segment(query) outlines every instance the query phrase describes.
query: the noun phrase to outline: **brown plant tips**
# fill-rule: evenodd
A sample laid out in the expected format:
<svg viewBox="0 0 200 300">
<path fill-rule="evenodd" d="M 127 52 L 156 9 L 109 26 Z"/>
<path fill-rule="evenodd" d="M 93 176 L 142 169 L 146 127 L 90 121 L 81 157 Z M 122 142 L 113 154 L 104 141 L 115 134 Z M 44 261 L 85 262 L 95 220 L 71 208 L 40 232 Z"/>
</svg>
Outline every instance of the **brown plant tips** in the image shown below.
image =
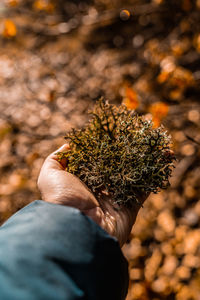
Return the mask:
<svg viewBox="0 0 200 300">
<path fill-rule="evenodd" d="M 67 167 L 67 171 L 77 176 L 84 182 L 97 198 L 101 197 L 101 193 L 103 190 L 109 193 L 114 203 L 123 204 L 131 206 L 137 203 L 140 204 L 140 195 L 144 193 L 156 193 L 161 189 L 166 189 L 169 185 L 169 178 L 171 175 L 175 158 L 173 153 L 170 149 L 171 138 L 162 127 L 154 129 L 152 121 L 146 121 L 144 118 L 129 110 L 123 105 L 118 107 L 110 104 L 100 98 L 91 114 L 92 118 L 85 128 L 78 130 L 73 129 L 65 138 L 69 141 L 70 148 L 67 152 L 58 154 L 60 159 L 66 157 L 68 161 Z"/>
</svg>

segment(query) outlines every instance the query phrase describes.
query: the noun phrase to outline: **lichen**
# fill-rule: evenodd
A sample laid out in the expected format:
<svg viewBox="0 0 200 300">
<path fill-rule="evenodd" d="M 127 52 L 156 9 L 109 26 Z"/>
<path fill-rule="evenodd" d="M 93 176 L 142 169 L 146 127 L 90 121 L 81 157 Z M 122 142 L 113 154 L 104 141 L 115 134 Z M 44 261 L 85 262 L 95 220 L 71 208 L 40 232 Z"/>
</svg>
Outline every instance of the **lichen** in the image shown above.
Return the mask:
<svg viewBox="0 0 200 300">
<path fill-rule="evenodd" d="M 134 112 L 127 109 L 124 105 L 116 106 L 110 104 L 101 98 L 96 104 L 94 110 L 90 113 L 92 117 L 88 124 L 83 129 L 74 129 L 66 135 L 65 139 L 69 141 L 70 149 L 63 153 L 59 153 L 59 159 L 67 158 L 67 171 L 79 177 L 88 187 L 93 192 L 98 200 L 101 196 L 102 191 L 107 191 L 115 204 L 130 206 L 136 203 L 140 204 L 140 198 L 141 194 L 156 193 L 161 189 L 166 189 L 169 185 L 169 178 L 172 172 L 175 157 L 170 148 L 171 143 L 171 139 L 162 126 L 154 129 L 152 121 L 148 121 Z"/>
</svg>

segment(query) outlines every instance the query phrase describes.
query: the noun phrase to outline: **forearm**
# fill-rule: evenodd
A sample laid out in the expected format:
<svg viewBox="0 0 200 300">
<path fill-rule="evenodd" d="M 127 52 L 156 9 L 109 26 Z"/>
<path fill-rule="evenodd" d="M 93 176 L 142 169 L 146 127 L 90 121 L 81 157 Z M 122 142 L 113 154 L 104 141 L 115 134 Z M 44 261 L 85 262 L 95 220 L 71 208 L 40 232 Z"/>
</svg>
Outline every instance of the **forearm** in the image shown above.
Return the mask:
<svg viewBox="0 0 200 300">
<path fill-rule="evenodd" d="M 0 229 L 0 300 L 17 299 L 23 300 L 32 299 L 54 299 L 58 300 L 85 299 L 89 300 L 108 299 L 124 299 L 127 291 L 128 276 L 127 271 L 127 263 L 123 256 L 117 241 L 110 236 L 89 218 L 82 214 L 79 210 L 64 206 L 48 203 L 41 201 L 36 201 L 26 207 L 8 220 Z"/>
</svg>

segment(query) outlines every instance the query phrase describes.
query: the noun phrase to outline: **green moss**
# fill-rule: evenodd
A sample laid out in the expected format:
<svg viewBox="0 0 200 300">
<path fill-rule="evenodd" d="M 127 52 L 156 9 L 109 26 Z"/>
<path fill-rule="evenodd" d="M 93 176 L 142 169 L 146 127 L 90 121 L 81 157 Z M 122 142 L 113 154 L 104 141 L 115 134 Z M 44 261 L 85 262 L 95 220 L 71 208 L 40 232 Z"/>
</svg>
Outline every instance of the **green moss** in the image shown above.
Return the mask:
<svg viewBox="0 0 200 300">
<path fill-rule="evenodd" d="M 73 129 L 65 138 L 69 141 L 70 146 L 70 150 L 64 153 L 59 153 L 59 158 L 67 157 L 68 162 L 67 167 L 67 171 L 72 173 L 79 177 L 91 190 L 97 198 L 101 197 L 101 191 L 104 190 L 110 194 L 114 202 L 119 204 L 132 205 L 136 202 L 139 203 L 141 193 L 147 193 L 151 192 L 156 193 L 161 189 L 166 189 L 169 185 L 169 178 L 171 174 L 175 157 L 170 148 L 171 141 L 169 136 L 162 127 L 154 129 L 151 121 L 146 121 L 143 117 L 139 116 L 122 105 L 117 107 L 106 102 L 100 99 L 91 113 L 92 117 L 91 121 L 83 129 L 77 130 Z"/>
</svg>

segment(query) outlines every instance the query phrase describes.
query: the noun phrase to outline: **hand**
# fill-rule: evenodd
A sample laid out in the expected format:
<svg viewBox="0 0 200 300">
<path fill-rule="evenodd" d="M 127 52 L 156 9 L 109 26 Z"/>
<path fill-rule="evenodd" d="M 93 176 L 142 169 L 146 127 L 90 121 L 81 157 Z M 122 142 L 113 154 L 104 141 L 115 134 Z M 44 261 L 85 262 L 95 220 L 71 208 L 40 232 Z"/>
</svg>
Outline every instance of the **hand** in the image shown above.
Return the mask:
<svg viewBox="0 0 200 300">
<path fill-rule="evenodd" d="M 66 171 L 67 163 L 67 159 L 58 160 L 57 152 L 63 152 L 68 150 L 69 146 L 65 144 L 58 150 L 48 156 L 43 165 L 38 180 L 38 187 L 42 195 L 42 199 L 45 201 L 57 204 L 74 207 L 78 209 L 91 218 L 106 231 L 111 235 L 116 237 L 122 247 L 128 238 L 131 231 L 132 227 L 135 222 L 140 206 L 136 204 L 133 208 L 122 207 L 117 205 L 113 205 L 112 201 L 109 196 L 109 195 L 102 192 L 102 198 L 99 202 L 85 184 L 76 176 Z M 148 195 L 143 195 L 140 200 L 141 204 L 145 201 Z"/>
</svg>

